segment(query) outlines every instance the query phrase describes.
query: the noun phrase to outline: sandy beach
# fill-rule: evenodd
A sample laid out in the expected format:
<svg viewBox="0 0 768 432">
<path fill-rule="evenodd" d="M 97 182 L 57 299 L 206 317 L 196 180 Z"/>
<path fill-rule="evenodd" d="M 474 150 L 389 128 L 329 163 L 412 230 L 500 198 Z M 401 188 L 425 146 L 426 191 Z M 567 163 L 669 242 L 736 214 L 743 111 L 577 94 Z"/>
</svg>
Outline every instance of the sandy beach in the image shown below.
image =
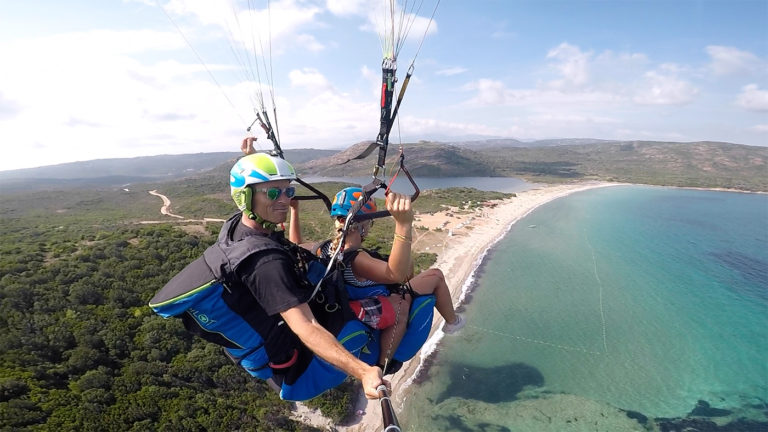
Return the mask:
<svg viewBox="0 0 768 432">
<path fill-rule="evenodd" d="M 518 193 L 516 197 L 488 203 L 472 211 L 457 209 L 449 209 L 433 214 L 416 214 L 415 223 L 413 250 L 438 253 L 434 267 L 442 269 L 456 306 L 460 305 L 467 287 L 471 285 L 475 271 L 489 248 L 505 235 L 512 225 L 538 207 L 555 199 L 583 190 L 614 185 L 614 183 L 591 182 L 565 185 L 544 186 Z M 392 385 L 392 400 L 397 412 L 407 396 L 407 388 L 412 378 L 418 374 L 423 359 L 429 355 L 443 335 L 441 329 L 444 321 L 436 312 L 430 337 L 422 350 L 397 373 L 387 377 Z M 376 400 L 365 400 L 362 395 L 355 410 L 365 412 L 356 418 L 354 424 L 346 426 L 335 426 L 338 431 L 361 432 L 382 429 L 380 403 Z M 295 414 L 303 421 L 322 428 L 330 428 L 330 422 L 318 414 L 302 408 Z"/>
</svg>

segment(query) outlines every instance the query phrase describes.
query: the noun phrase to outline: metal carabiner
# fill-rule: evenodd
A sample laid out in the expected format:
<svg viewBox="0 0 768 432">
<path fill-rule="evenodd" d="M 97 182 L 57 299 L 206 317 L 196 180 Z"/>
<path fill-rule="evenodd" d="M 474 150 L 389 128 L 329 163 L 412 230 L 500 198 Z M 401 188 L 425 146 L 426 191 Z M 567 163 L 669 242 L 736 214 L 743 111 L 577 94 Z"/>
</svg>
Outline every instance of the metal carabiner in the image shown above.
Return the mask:
<svg viewBox="0 0 768 432">
<path fill-rule="evenodd" d="M 325 297 L 323 293 L 321 292 L 319 292 L 315 295 L 314 300 L 321 304 L 324 303 L 325 303 Z"/>
</svg>

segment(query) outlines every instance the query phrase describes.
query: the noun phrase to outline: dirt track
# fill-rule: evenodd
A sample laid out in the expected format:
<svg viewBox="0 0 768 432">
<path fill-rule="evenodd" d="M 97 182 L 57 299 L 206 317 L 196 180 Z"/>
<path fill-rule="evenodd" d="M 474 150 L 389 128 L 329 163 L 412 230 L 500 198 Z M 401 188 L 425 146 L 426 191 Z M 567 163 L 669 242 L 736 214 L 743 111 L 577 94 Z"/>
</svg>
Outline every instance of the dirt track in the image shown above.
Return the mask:
<svg viewBox="0 0 768 432">
<path fill-rule="evenodd" d="M 187 219 L 183 216 L 174 214 L 170 212 L 171 200 L 164 195 L 159 193 L 155 190 L 151 190 L 153 191 L 148 191 L 149 194 L 160 197 L 163 202 L 160 212 L 163 215 L 168 216 L 179 219 L 179 222 L 199 222 L 203 223 L 212 222 L 225 222 L 224 219 L 209 218 L 197 219 Z M 170 222 L 167 220 L 162 220 L 158 221 L 142 221 L 139 223 L 146 224 L 150 224 L 165 223 Z"/>
</svg>

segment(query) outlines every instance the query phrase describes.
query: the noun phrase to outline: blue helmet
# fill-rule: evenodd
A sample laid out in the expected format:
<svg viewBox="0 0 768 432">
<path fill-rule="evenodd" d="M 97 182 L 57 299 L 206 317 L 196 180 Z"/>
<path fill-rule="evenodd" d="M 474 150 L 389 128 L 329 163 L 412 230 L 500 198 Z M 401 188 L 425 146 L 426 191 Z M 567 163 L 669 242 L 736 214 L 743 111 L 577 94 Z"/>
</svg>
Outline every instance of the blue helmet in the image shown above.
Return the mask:
<svg viewBox="0 0 768 432">
<path fill-rule="evenodd" d="M 332 203 L 330 215 L 333 217 L 346 217 L 353 205 L 355 205 L 362 196 L 362 189 L 359 187 L 350 187 L 343 189 L 336 194 Z M 370 198 L 361 208 L 357 213 L 358 215 L 376 212 L 377 208 L 374 199 Z"/>
</svg>

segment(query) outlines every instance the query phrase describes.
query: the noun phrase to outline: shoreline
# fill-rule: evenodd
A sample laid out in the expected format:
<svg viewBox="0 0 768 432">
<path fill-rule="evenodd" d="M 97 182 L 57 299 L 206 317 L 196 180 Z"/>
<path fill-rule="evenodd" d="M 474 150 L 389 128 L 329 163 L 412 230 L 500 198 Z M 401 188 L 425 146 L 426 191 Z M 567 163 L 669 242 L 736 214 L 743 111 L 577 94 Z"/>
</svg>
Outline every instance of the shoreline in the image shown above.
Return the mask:
<svg viewBox="0 0 768 432">
<path fill-rule="evenodd" d="M 544 185 L 518 193 L 516 197 L 493 202 L 493 206 L 486 207 L 469 214 L 455 215 L 450 209 L 431 215 L 418 215 L 414 225 L 431 228 L 414 241 L 414 248 L 418 251 L 437 252 L 438 258 L 433 266 L 443 271 L 455 305 L 459 309 L 474 282 L 476 273 L 490 249 L 509 232 L 513 225 L 537 208 L 556 199 L 578 192 L 601 187 L 627 185 L 622 183 L 589 182 L 565 185 Z M 392 399 L 395 409 L 399 412 L 408 396 L 408 388 L 419 375 L 444 334 L 441 329 L 444 321 L 436 312 L 429 338 L 417 355 L 403 365 L 402 369 L 388 378 L 392 386 Z M 360 432 L 381 428 L 381 414 L 378 400 L 367 400 L 361 395 L 354 410 L 363 412 L 352 425 L 336 426 L 339 431 Z M 438 235 L 428 235 L 437 227 L 449 230 Z"/>
</svg>

